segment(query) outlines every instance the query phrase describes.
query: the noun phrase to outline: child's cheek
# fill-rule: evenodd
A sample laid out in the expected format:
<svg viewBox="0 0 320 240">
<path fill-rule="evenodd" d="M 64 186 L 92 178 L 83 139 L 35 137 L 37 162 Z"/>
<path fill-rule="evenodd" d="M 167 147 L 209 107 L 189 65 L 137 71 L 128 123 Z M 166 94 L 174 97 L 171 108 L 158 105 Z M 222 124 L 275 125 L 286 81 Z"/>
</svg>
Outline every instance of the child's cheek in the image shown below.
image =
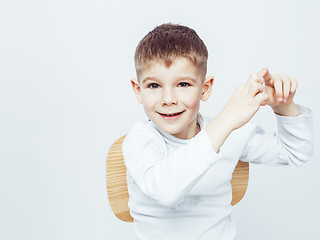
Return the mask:
<svg viewBox="0 0 320 240">
<path fill-rule="evenodd" d="M 144 93 L 143 95 L 142 93 L 142 101 L 145 111 L 151 111 L 155 109 L 156 108 L 159 101 L 159 98 L 157 94 L 148 93 Z"/>
<path fill-rule="evenodd" d="M 200 102 L 201 94 L 196 91 L 193 92 L 183 97 L 183 101 L 185 106 L 187 106 L 189 108 L 198 109 L 199 107 Z"/>
</svg>

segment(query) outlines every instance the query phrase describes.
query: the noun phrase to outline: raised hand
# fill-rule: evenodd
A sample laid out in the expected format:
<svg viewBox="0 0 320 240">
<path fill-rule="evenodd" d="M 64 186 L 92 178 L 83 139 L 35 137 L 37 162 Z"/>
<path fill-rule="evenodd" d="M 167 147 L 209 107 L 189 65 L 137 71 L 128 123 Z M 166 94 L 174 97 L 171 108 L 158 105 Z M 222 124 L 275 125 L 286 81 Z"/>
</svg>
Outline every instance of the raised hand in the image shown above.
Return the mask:
<svg viewBox="0 0 320 240">
<path fill-rule="evenodd" d="M 238 87 L 220 114 L 225 118 L 226 123 L 229 123 L 231 128 L 236 129 L 242 126 L 250 120 L 258 110 L 262 106 L 267 104 L 268 100 L 268 95 L 264 92 L 265 88 L 263 84 L 265 81 L 262 73 L 255 73 L 250 75 L 249 79 Z"/>
<path fill-rule="evenodd" d="M 271 106 L 274 112 L 281 115 L 290 116 L 296 116 L 300 114 L 298 110 L 293 102 L 293 99 L 295 95 L 298 84 L 297 80 L 284 74 L 275 73 L 271 75 L 268 69 L 264 67 L 260 72 L 256 74 L 263 77 L 265 85 L 265 92 L 268 96 L 268 100 L 261 105 L 267 105 Z"/>
<path fill-rule="evenodd" d="M 277 106 L 281 104 L 285 104 L 287 105 L 293 102 L 293 98 L 296 92 L 297 87 L 298 83 L 294 78 L 288 76 L 288 75 L 276 73 L 276 74 L 271 75 L 268 69 L 264 67 L 258 74 L 258 75 L 263 77 L 264 78 L 265 86 L 265 92 L 268 96 L 268 100 L 266 104 L 272 106 Z"/>
</svg>

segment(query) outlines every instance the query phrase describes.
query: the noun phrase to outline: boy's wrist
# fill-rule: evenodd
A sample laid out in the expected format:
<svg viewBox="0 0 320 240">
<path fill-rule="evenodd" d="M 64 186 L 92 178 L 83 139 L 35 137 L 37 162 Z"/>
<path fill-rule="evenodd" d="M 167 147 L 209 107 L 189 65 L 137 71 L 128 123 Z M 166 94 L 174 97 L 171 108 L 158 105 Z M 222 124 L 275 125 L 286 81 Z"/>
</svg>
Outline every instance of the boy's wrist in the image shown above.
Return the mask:
<svg viewBox="0 0 320 240">
<path fill-rule="evenodd" d="M 229 114 L 224 111 L 221 111 L 215 118 L 218 123 L 219 121 L 219 125 L 224 129 L 224 131 L 231 133 L 234 130 L 236 129 L 235 125 L 233 121 L 232 116 L 228 115 Z"/>
<path fill-rule="evenodd" d="M 297 107 L 292 101 L 291 103 L 287 104 L 282 104 L 275 106 L 271 106 L 271 107 L 276 115 L 277 114 L 281 116 L 291 116 L 289 117 L 299 116 L 300 114 L 300 112 Z"/>
<path fill-rule="evenodd" d="M 220 148 L 223 144 L 224 142 L 231 133 L 233 130 L 232 126 L 230 125 L 228 120 L 223 117 L 224 116 L 220 114 L 214 118 L 207 126 L 205 129 L 211 141 L 212 146 L 215 151 L 218 152 Z"/>
</svg>

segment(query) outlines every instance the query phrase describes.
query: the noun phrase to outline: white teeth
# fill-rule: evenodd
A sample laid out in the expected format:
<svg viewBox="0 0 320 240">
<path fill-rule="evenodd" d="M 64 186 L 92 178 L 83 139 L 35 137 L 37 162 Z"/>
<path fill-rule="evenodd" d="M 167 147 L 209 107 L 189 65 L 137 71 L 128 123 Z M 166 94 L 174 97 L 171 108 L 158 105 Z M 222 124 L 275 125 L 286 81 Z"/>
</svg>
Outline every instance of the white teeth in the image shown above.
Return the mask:
<svg viewBox="0 0 320 240">
<path fill-rule="evenodd" d="M 174 116 L 180 114 L 181 112 L 177 113 L 171 114 L 162 114 L 165 116 Z"/>
</svg>

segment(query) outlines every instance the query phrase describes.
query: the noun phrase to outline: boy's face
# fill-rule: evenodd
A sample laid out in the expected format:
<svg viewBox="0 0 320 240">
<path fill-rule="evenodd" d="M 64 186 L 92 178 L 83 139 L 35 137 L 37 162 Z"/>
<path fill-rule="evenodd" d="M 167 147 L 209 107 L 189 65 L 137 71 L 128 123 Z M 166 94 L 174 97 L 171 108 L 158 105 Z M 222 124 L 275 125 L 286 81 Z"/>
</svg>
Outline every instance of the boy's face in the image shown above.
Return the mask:
<svg viewBox="0 0 320 240">
<path fill-rule="evenodd" d="M 170 67 L 166 67 L 164 63 L 154 61 L 145 69 L 140 73 L 139 80 L 135 79 L 131 79 L 132 85 L 139 102 L 143 104 L 145 112 L 151 121 L 164 131 L 176 137 L 184 139 L 189 139 L 193 137 L 199 132 L 199 128 L 197 124 L 197 115 L 199 111 L 200 104 L 200 100 L 207 100 L 211 92 L 213 81 L 213 77 L 209 77 L 204 80 L 196 66 L 188 59 L 181 57 L 174 60 Z"/>
</svg>

